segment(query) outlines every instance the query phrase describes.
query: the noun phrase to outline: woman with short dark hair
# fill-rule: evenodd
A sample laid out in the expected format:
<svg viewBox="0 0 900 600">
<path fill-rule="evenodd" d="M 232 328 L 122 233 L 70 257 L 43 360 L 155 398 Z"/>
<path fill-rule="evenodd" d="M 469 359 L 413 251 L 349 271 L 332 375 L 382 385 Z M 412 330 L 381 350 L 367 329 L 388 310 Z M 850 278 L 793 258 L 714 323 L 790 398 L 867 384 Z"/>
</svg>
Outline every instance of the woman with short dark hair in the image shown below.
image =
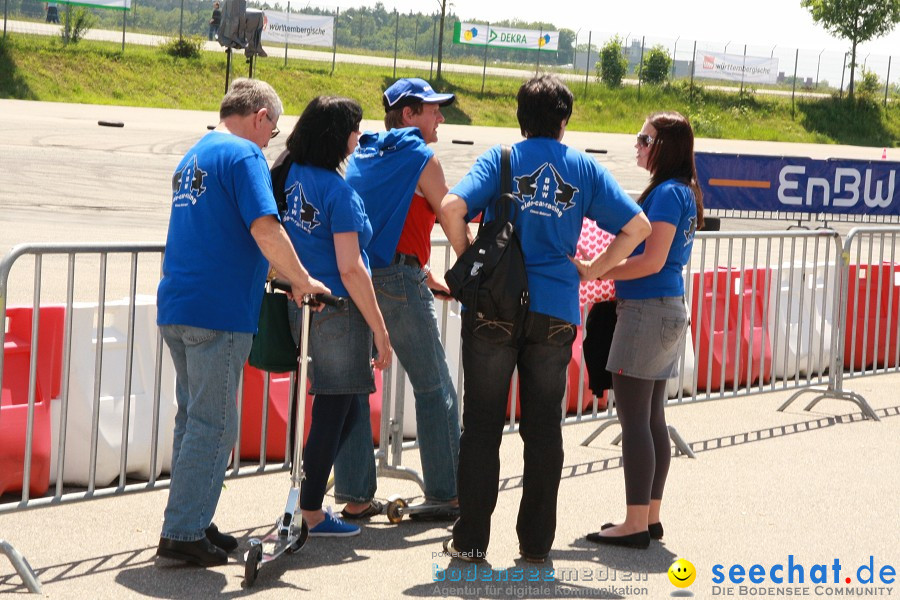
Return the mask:
<svg viewBox="0 0 900 600">
<path fill-rule="evenodd" d="M 660 505 L 670 461 L 671 451 L 664 411 L 667 380 L 677 374 L 677 364 L 688 322 L 684 296 L 683 267 L 689 262 L 695 231 L 703 225 L 702 195 L 698 183 L 694 158 L 694 135 L 688 119 L 676 112 L 660 112 L 649 115 L 636 139 L 637 165 L 651 172 L 651 181 L 638 200 L 652 227 L 652 233 L 628 258 L 601 277 L 615 280 L 617 301 L 617 321 L 606 367 L 611 372 L 618 418 L 622 427 L 623 466 L 626 488 L 626 518 L 623 524 L 604 524 L 600 532 L 588 534 L 587 539 L 597 543 L 647 549 L 651 538 L 659 539 L 664 535 L 660 519 Z M 583 280 L 594 280 L 595 271 L 589 261 L 576 261 Z"/>
<path fill-rule="evenodd" d="M 339 448 L 354 422 L 356 409 L 375 389 L 371 352 L 373 341 L 377 352 L 373 365 L 383 370 L 390 364 L 392 351 L 386 327 L 375 297 L 365 249 L 372 236 L 372 229 L 359 196 L 344 180 L 339 171 L 340 166 L 357 145 L 362 110 L 356 101 L 347 98 L 319 96 L 308 104 L 286 142 L 291 164 L 281 193 L 286 197 L 286 209 L 282 217 L 283 224 L 298 254 L 304 257 L 310 271 L 329 283 L 333 294 L 350 298 L 344 308 L 327 306 L 313 315 L 310 330 L 310 393 L 315 394 L 310 432 L 304 451 L 305 479 L 301 487 L 300 508 L 312 536 L 351 536 L 360 533 L 359 527 L 344 522 L 322 506 L 328 478 Z M 299 336 L 299 320 L 296 307 L 291 312 L 295 338 Z"/>
</svg>

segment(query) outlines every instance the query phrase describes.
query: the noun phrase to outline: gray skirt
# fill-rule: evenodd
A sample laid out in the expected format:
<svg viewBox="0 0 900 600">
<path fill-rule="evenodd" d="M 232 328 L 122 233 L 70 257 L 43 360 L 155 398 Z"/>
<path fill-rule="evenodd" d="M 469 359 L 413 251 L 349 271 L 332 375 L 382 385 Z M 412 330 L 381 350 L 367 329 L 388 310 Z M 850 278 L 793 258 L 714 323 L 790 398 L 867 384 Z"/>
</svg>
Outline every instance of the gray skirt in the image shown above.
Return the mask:
<svg viewBox="0 0 900 600">
<path fill-rule="evenodd" d="M 617 320 L 606 369 L 614 374 L 620 374 L 640 379 L 663 380 L 676 376 L 688 322 L 686 309 L 683 298 L 679 296 L 634 300 L 618 299 L 616 310 Z"/>
</svg>

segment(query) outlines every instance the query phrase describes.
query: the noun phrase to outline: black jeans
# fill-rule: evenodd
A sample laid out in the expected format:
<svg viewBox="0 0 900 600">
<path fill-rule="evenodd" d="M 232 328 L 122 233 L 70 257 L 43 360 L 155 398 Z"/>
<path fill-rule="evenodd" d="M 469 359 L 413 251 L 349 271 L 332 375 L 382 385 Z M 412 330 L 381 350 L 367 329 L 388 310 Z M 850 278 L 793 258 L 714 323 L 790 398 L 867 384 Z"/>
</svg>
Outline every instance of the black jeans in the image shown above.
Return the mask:
<svg viewBox="0 0 900 600">
<path fill-rule="evenodd" d="M 524 443 L 523 493 L 518 514 L 517 531 L 521 551 L 530 555 L 543 556 L 549 553 L 555 534 L 558 489 L 563 462 L 561 423 L 562 414 L 561 405 L 565 391 L 567 367 L 575 334 L 574 324 L 542 314 L 528 312 L 520 338 L 499 343 L 479 334 L 464 322 L 462 334 L 462 353 L 465 378 L 464 389 L 463 432 L 461 437 L 458 476 L 460 516 L 453 528 L 454 546 L 458 551 L 484 557 L 489 543 L 491 519 L 497 501 L 500 466 L 499 451 L 504 424 L 512 374 L 517 366 L 521 409 L 520 434 Z"/>
</svg>

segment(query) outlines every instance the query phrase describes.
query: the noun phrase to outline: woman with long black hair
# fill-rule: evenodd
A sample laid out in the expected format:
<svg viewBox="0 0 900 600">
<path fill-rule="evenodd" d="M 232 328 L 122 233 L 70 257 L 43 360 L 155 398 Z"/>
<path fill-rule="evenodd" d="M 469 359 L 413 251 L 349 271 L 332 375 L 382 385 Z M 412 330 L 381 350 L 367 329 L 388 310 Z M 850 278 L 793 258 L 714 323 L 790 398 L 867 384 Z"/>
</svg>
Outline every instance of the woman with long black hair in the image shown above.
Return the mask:
<svg viewBox="0 0 900 600">
<path fill-rule="evenodd" d="M 313 315 L 310 331 L 311 379 L 310 393 L 315 394 L 310 431 L 303 455 L 305 478 L 301 486 L 300 509 L 312 536 L 342 537 L 360 534 L 359 527 L 346 523 L 322 506 L 328 478 L 338 451 L 356 419 L 355 410 L 375 390 L 372 355 L 373 340 L 376 353 L 373 365 L 383 370 L 390 365 L 392 351 L 387 330 L 375 297 L 368 260 L 365 249 L 372 237 L 372 228 L 358 194 L 343 180 L 339 168 L 357 145 L 362 110 L 357 102 L 347 98 L 320 96 L 310 102 L 300 117 L 286 144 L 291 163 L 282 191 L 287 203 L 282 222 L 298 254 L 304 257 L 309 270 L 328 283 L 334 295 L 350 297 L 346 307 L 327 306 Z M 295 338 L 300 334 L 295 306 L 291 314 Z"/>
</svg>

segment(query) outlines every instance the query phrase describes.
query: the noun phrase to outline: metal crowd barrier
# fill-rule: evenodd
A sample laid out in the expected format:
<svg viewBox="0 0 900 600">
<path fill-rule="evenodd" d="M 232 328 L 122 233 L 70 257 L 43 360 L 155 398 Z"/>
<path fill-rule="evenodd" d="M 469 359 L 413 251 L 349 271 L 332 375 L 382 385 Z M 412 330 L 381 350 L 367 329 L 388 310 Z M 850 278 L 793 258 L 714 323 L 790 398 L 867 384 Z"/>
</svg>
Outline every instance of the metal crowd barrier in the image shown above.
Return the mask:
<svg viewBox="0 0 900 600">
<path fill-rule="evenodd" d="M 15 247 L 0 263 L 0 345 L 0 387 L 5 378 L 28 382 L 23 392 L 5 388 L 0 419 L 21 419 L 21 467 L 11 483 L 0 480 L 0 513 L 168 487 L 165 412 L 174 394 L 166 375 L 168 357 L 157 329 L 141 338 L 154 307 L 164 245 L 148 244 L 26 244 Z M 807 410 L 826 397 L 855 403 L 866 418 L 878 419 L 863 397 L 843 388 L 844 379 L 900 371 L 900 346 L 898 320 L 900 273 L 895 254 L 899 226 L 853 228 L 842 245 L 840 235 L 829 230 L 776 232 L 698 233 L 684 279 L 691 324 L 680 359 L 680 376 L 669 382 L 670 404 L 734 398 L 773 391 L 795 390 L 781 411 L 802 394 L 816 393 Z M 241 426 L 228 473 L 229 478 L 288 469 L 292 404 L 286 396 L 294 377 L 255 374 L 245 368 L 237 398 Z M 384 373 L 378 447 L 374 449 L 379 475 L 407 479 L 423 486 L 420 474 L 402 464 L 402 451 L 415 447 L 412 412 L 404 405 L 412 390 L 399 363 Z M 608 408 L 589 392 L 581 347 L 575 346 L 564 404 L 563 424 L 598 421 L 603 428 L 617 423 L 611 394 Z M 435 307 L 461 406 L 463 381 L 456 308 L 453 303 L 437 301 Z M 109 420 L 104 408 L 110 396 L 106 378 L 115 372 L 121 390 L 119 411 L 114 411 L 114 476 L 99 480 L 102 433 Z M 81 460 L 66 445 L 73 436 L 88 444 L 82 480 L 70 482 L 66 466 Z M 431 267 L 442 274 L 453 261 L 448 243 L 434 240 Z M 517 377 L 513 375 L 507 432 L 516 431 Z M 75 436 L 67 429 L 77 401 L 86 429 Z M 73 390 L 79 365 L 87 365 L 89 389 Z M 137 451 L 128 432 L 149 434 L 150 444 Z M 676 450 L 690 454 L 690 447 L 673 431 Z M 115 313 L 117 331 L 110 333 L 106 315 Z M 135 419 L 136 404 L 150 407 L 141 419 Z M 131 459 L 143 454 L 147 460 L 132 469 Z M 143 396 L 132 390 L 143 374 Z M 79 346 L 86 326 L 91 345 Z M 32 286 L 10 287 L 10 281 L 29 281 Z M 39 470 L 49 481 L 34 485 Z M 259 434 L 259 452 L 248 436 Z M 6 447 L 0 438 L 0 463 Z M 47 376 L 47 369 L 58 370 L 59 376 Z"/>
</svg>

